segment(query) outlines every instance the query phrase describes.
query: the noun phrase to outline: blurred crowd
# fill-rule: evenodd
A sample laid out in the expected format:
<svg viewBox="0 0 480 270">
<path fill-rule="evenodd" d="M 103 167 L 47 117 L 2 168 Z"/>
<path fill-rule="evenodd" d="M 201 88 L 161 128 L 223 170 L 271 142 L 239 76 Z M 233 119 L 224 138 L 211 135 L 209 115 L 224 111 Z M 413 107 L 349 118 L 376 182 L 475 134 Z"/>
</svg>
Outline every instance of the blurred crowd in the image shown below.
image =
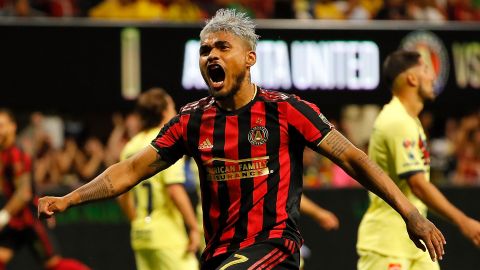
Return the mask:
<svg viewBox="0 0 480 270">
<path fill-rule="evenodd" d="M 43 194 L 47 193 L 52 194 L 63 193 L 67 190 L 71 190 L 87 182 L 111 165 L 119 161 L 120 153 L 128 140 L 140 131 L 140 121 L 138 116 L 134 114 L 123 115 L 119 113 L 115 113 L 112 118 L 112 130 L 106 139 L 97 132 L 90 132 L 83 122 L 76 120 L 66 120 L 56 115 L 45 115 L 39 112 L 34 112 L 29 116 L 29 121 L 19 133 L 18 142 L 21 148 L 33 158 L 33 177 L 38 194 Z"/>
<path fill-rule="evenodd" d="M 110 165 L 118 161 L 120 152 L 125 144 L 140 128 L 140 120 L 136 114 L 130 113 L 125 115 L 118 113 L 113 114 L 111 122 L 104 125 L 109 127 L 106 135 L 99 135 L 95 132 L 89 132 L 84 122 L 65 119 L 55 115 L 45 115 L 39 112 L 31 114 L 19 133 L 18 144 L 33 157 L 35 186 L 40 194 L 62 194 L 90 180 Z M 431 135 L 435 120 L 432 113 L 426 112 L 421 115 L 421 120 L 430 139 L 431 167 L 431 178 L 434 183 L 441 186 L 480 186 L 480 111 L 457 118 L 451 118 L 442 122 L 441 131 Z M 328 159 L 306 148 L 304 156 L 304 182 L 306 188 L 329 188 L 358 187 L 359 184 Z M 368 141 L 375 118 L 379 111 L 380 107 L 376 105 L 347 105 L 343 109 L 338 119 L 331 122 L 356 145 L 366 152 L 368 146 Z"/>
<path fill-rule="evenodd" d="M 253 18 L 262 19 L 311 19 L 334 20 L 410 20 L 439 22 L 451 20 L 462 21 L 480 21 L 480 0 L 261 0 L 160 0 L 0 0 L 0 16 L 35 17 L 85 17 L 109 19 L 129 19 L 154 20 L 180 22 L 193 22 L 202 21 L 212 15 L 220 8 L 233 8 L 246 13 Z"/>
</svg>

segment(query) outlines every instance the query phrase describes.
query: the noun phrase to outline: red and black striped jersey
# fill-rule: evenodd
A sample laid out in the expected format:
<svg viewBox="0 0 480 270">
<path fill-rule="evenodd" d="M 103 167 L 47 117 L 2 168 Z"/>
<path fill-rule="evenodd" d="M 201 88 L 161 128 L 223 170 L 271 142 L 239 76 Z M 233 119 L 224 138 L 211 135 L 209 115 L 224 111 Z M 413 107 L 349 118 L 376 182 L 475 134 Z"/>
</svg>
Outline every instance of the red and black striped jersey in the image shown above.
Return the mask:
<svg viewBox="0 0 480 270">
<path fill-rule="evenodd" d="M 183 107 L 178 115 L 164 126 L 152 144 L 162 158 L 172 164 L 185 154 L 193 157 L 199 167 L 205 235 L 207 246 L 203 255 L 205 259 L 242 248 L 263 240 L 277 238 L 287 238 L 293 240 L 300 246 L 302 241 L 297 225 L 302 187 L 303 162 L 302 158 L 304 147 L 309 146 L 315 149 L 322 139 L 333 127 L 313 104 L 304 101 L 293 95 L 258 88 L 256 97 L 248 104 L 236 111 L 225 111 L 217 105 L 213 97 L 207 97 Z"/>
<path fill-rule="evenodd" d="M 15 145 L 14 145 L 0 151 L 0 179 L 3 195 L 7 201 L 12 197 L 18 184 L 15 182 L 17 178 L 23 176 L 24 174 L 31 175 L 31 161 L 28 155 Z M 33 224 L 35 217 L 31 209 L 33 202 L 33 200 L 28 204 L 17 214 L 10 219 L 9 224 L 12 227 L 20 229 Z"/>
</svg>

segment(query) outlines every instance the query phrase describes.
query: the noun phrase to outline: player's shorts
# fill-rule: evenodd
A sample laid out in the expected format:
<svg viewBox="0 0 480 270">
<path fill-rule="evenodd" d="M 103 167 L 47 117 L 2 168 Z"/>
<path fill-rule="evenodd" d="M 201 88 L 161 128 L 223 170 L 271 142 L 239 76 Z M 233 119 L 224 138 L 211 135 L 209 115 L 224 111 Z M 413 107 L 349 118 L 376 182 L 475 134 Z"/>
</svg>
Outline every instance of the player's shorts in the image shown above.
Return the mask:
<svg viewBox="0 0 480 270">
<path fill-rule="evenodd" d="M 137 269 L 138 270 L 154 270 L 158 269 L 167 270 L 199 270 L 198 261 L 194 253 L 188 252 L 184 249 L 163 248 L 161 249 L 142 249 L 134 251 Z"/>
<path fill-rule="evenodd" d="M 438 262 L 432 262 L 428 252 L 422 252 L 418 258 L 413 259 L 394 257 L 386 256 L 370 251 L 359 251 L 359 260 L 357 264 L 357 270 L 373 270 L 371 269 L 380 270 L 439 270 L 440 268 Z"/>
<path fill-rule="evenodd" d="M 8 248 L 14 251 L 17 251 L 26 245 L 38 261 L 43 262 L 55 255 L 54 247 L 46 230 L 45 226 L 41 222 L 37 220 L 34 225 L 21 229 L 16 229 L 11 227 L 7 225 L 0 233 L 0 247 Z"/>
<path fill-rule="evenodd" d="M 239 250 L 233 253 L 223 254 L 210 259 L 206 262 L 202 262 L 201 270 L 247 270 L 263 269 L 286 270 L 298 270 L 300 263 L 300 255 L 298 247 L 294 241 L 286 239 L 270 239 Z"/>
</svg>

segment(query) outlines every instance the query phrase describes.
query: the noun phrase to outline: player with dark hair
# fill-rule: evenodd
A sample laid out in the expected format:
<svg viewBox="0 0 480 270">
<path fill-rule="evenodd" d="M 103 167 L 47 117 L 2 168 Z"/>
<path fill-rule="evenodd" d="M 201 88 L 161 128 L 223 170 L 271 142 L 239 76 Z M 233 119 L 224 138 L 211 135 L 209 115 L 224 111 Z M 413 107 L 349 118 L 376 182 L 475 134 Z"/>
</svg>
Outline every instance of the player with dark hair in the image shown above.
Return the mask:
<svg viewBox="0 0 480 270">
<path fill-rule="evenodd" d="M 424 241 L 433 259 L 441 257 L 445 240 L 439 230 L 419 213 L 387 175 L 361 151 L 355 147 L 329 123 L 316 106 L 291 95 L 262 89 L 250 81 L 250 70 L 256 61 L 255 47 L 258 37 L 255 33 L 253 22 L 242 13 L 222 9 L 209 21 L 200 33 L 199 65 L 201 73 L 209 88 L 209 96 L 185 106 L 160 132 L 151 145 L 131 158 L 112 166 L 89 183 L 62 197 L 47 197 L 40 199 L 39 216 L 48 217 L 75 205 L 119 195 L 150 176 L 166 168 L 186 154 L 194 158 L 199 168 L 206 246 L 201 259 L 202 269 L 299 269 L 299 249 L 303 242 L 297 225 L 302 187 L 302 156 L 305 145 L 327 156 L 363 184 L 378 194 L 394 207 L 403 217 L 412 239 L 419 245 Z"/>
<path fill-rule="evenodd" d="M 480 223 L 467 216 L 449 202 L 435 186 L 429 182 L 429 156 L 425 134 L 418 117 L 426 101 L 434 100 L 434 76 L 433 71 L 423 60 L 418 52 L 412 51 L 400 50 L 392 53 L 386 59 L 383 67 L 383 71 L 387 84 L 392 88 L 393 98 L 382 110 L 376 120 L 369 145 L 369 155 L 390 177 L 415 207 L 426 217 L 428 207 L 459 227 L 463 234 L 475 244 L 480 247 Z M 438 263 L 430 261 L 427 255 L 416 248 L 405 231 L 403 218 L 379 197 L 370 192 L 370 205 L 361 222 L 358 234 L 357 250 L 360 256 L 358 263 L 358 270 L 383 269 L 422 270 L 432 270 L 439 269 Z"/>
<path fill-rule="evenodd" d="M 23 152 L 16 144 L 16 121 L 13 113 L 9 110 L 4 108 L 0 108 L 0 183 L 3 196 L 7 201 L 0 211 L 0 270 L 6 269 L 6 266 L 20 248 L 27 246 L 34 255 L 36 259 L 40 261 L 45 269 L 54 270 L 88 270 L 89 268 L 81 263 L 73 259 L 62 258 L 56 254 L 50 241 L 44 226 L 35 216 L 36 200 L 34 193 L 31 168 L 31 162 L 30 157 Z"/>
<path fill-rule="evenodd" d="M 167 169 L 143 181 L 141 185 L 137 185 L 130 191 L 119 197 L 122 208 L 131 222 L 131 242 L 135 255 L 137 270 L 155 270 L 198 269 L 198 261 L 195 255 L 200 242 L 200 232 L 194 211 L 184 186 L 185 180 L 184 163 L 182 158 Z M 127 143 L 121 153 L 121 160 L 124 160 L 140 151 L 154 139 L 158 133 L 158 129 L 176 115 L 175 105 L 169 94 L 161 88 L 153 88 L 142 93 L 138 98 L 135 110 L 139 115 L 142 123 L 142 130 Z M 184 223 L 188 229 L 188 234 L 186 233 Z"/>
</svg>

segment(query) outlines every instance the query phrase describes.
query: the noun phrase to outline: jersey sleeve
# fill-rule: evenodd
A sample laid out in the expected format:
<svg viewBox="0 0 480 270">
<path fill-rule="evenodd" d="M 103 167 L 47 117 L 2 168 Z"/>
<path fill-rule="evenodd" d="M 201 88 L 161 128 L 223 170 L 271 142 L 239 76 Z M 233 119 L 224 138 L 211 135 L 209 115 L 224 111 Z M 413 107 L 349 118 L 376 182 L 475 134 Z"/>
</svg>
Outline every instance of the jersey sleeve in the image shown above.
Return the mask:
<svg viewBox="0 0 480 270">
<path fill-rule="evenodd" d="M 410 176 L 418 172 L 424 172 L 425 168 L 424 161 L 420 151 L 418 150 L 419 144 L 419 137 L 418 132 L 414 129 L 406 127 L 403 123 L 400 123 L 390 125 L 385 138 L 387 146 L 392 157 L 397 174 L 400 179 L 406 179 Z"/>
<path fill-rule="evenodd" d="M 185 145 L 183 137 L 183 130 L 180 119 L 180 115 L 177 115 L 168 122 L 160 131 L 156 138 L 151 142 L 151 146 L 156 150 L 163 160 L 170 164 L 174 163 L 178 160 L 186 153 L 185 149 Z"/>
<path fill-rule="evenodd" d="M 318 107 L 313 104 L 300 99 L 297 97 L 293 96 L 288 99 L 287 117 L 289 125 L 293 126 L 310 145 L 318 145 L 321 141 L 334 127 L 320 111 Z"/>
<path fill-rule="evenodd" d="M 13 175 L 14 177 L 18 177 L 26 173 L 30 173 L 31 171 L 31 160 L 29 156 L 17 148 L 13 148 L 12 152 L 11 153 L 11 163 L 13 170 Z"/>
</svg>

